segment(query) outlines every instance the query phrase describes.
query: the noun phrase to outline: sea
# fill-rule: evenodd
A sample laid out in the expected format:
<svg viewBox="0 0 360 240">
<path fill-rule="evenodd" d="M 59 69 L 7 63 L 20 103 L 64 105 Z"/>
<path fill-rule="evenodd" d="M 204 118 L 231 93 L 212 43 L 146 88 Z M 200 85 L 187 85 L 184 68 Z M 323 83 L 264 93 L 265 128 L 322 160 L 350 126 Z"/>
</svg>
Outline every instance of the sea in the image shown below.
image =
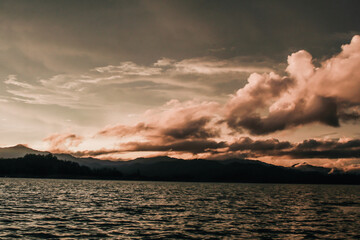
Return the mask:
<svg viewBox="0 0 360 240">
<path fill-rule="evenodd" d="M 0 239 L 360 239 L 360 185 L 323 185 L 277 184 L 213 183 L 124 181 L 41 179 L 0 178 Z"/>
</svg>

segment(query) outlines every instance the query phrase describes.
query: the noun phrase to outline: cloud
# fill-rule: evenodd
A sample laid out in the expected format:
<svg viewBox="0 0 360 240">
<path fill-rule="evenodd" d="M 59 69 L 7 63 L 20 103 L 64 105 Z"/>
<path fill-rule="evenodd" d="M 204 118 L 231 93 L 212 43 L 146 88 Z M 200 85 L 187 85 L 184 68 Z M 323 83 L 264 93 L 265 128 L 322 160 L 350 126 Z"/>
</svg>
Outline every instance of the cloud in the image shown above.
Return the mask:
<svg viewBox="0 0 360 240">
<path fill-rule="evenodd" d="M 310 80 L 314 88 L 316 94 L 326 97 L 336 98 L 339 102 L 343 101 L 349 103 L 360 104 L 360 96 L 359 92 L 360 86 L 360 35 L 355 35 L 352 39 L 350 44 L 342 45 L 342 52 L 336 56 L 322 63 L 322 67 L 318 68 Z"/>
<path fill-rule="evenodd" d="M 273 72 L 250 74 L 247 84 L 241 88 L 222 105 L 219 101 L 195 100 L 197 96 L 189 94 L 188 98 L 193 100 L 182 101 L 173 99 L 159 107 L 147 110 L 134 125 L 119 124 L 109 125 L 98 132 L 94 137 L 112 137 L 116 143 L 114 149 L 104 149 L 95 154 L 108 151 L 112 153 L 141 152 L 180 152 L 205 157 L 245 156 L 254 158 L 271 157 L 286 157 L 290 159 L 299 159 L 303 158 L 320 159 L 358 158 L 360 148 L 356 139 L 348 140 L 324 140 L 310 139 L 300 143 L 294 143 L 272 139 L 253 139 L 249 137 L 239 137 L 244 130 L 254 135 L 262 135 L 311 123 L 319 123 L 338 128 L 343 121 L 357 121 L 360 111 L 360 100 L 355 93 L 359 93 L 360 83 L 357 67 L 360 67 L 360 37 L 355 35 L 350 44 L 343 46 L 341 53 L 323 62 L 317 68 L 313 63 L 312 55 L 302 50 L 288 56 L 288 65 L 284 76 Z M 239 71 L 246 71 L 231 60 L 216 61 L 208 58 L 189 59 L 180 61 L 164 58 L 149 66 L 141 66 L 130 62 L 122 63 L 118 66 L 107 66 L 94 71 L 97 77 L 96 84 L 80 80 L 92 78 L 83 76 L 79 79 L 60 75 L 45 81 L 40 80 L 41 88 L 53 91 L 57 89 L 69 93 L 75 89 L 92 86 L 99 89 L 111 82 L 119 84 L 129 84 L 129 88 L 135 87 L 140 77 L 160 81 L 158 70 L 164 78 L 172 77 L 171 81 L 179 81 L 178 75 L 184 76 L 189 74 L 193 77 L 229 74 Z M 12 77 L 8 84 L 26 91 L 25 87 Z M 325 85 L 329 82 L 342 91 L 327 91 Z M 119 77 L 110 80 L 109 76 Z M 350 87 L 348 94 L 343 93 Z M 67 82 L 73 78 L 74 82 Z"/>
<path fill-rule="evenodd" d="M 294 146 L 289 142 L 287 141 L 280 141 L 277 139 L 256 140 L 254 140 L 248 137 L 243 137 L 229 145 L 229 151 L 250 150 L 255 152 L 258 151 L 260 152 L 264 152 L 272 150 L 280 150 L 289 149 Z"/>
<path fill-rule="evenodd" d="M 316 122 L 335 127 L 339 127 L 341 121 L 355 120 L 359 118 L 360 94 L 360 36 L 354 36 L 350 44 L 342 46 L 342 52 L 326 61 L 318 68 L 313 65 L 311 55 L 307 52 L 303 50 L 296 52 L 288 57 L 288 66 L 286 69 L 288 76 L 282 77 L 274 73 L 256 74 L 251 74 L 245 87 L 240 89 L 226 104 L 225 119 L 229 127 L 241 131 L 244 129 L 248 130 L 251 134 L 260 135 L 269 133 L 297 126 Z"/>
<path fill-rule="evenodd" d="M 328 162 L 323 165 L 324 167 L 341 169 L 347 172 L 356 173 L 356 174 L 360 174 L 360 159 L 337 159 L 339 160 Z"/>
<path fill-rule="evenodd" d="M 132 141 L 121 143 L 116 146 L 112 148 L 101 148 L 97 150 L 72 150 L 68 148 L 60 150 L 56 148 L 52 152 L 58 152 L 71 154 L 78 157 L 94 157 L 107 158 L 111 157 L 115 155 L 119 155 L 126 154 L 134 152 L 153 152 L 158 154 L 165 153 L 170 155 L 173 154 L 189 154 L 193 157 L 198 154 L 205 153 L 213 154 L 212 153 L 227 147 L 227 143 L 223 141 L 218 142 L 213 140 L 199 139 L 192 140 L 179 140 L 168 143 L 148 141 Z"/>
<path fill-rule="evenodd" d="M 201 58 L 186 59 L 181 61 L 171 61 L 167 60 L 167 67 L 172 67 L 176 74 L 203 74 L 207 75 L 233 73 L 244 73 L 261 72 L 270 71 L 271 69 L 265 66 L 258 65 L 258 66 L 251 62 L 245 62 L 240 58 L 234 58 L 231 60 L 221 60 L 214 58 L 205 57 Z M 164 63 L 164 59 L 163 61 L 157 63 L 159 66 L 159 63 Z"/>
<path fill-rule="evenodd" d="M 224 148 L 227 144 L 224 142 L 218 142 L 210 140 L 181 140 L 179 141 L 175 141 L 169 144 L 163 143 L 158 143 L 158 144 L 150 142 L 131 142 L 121 145 L 122 151 L 130 152 L 131 151 L 137 152 L 137 151 L 166 152 L 172 151 L 175 152 L 183 152 L 195 154 L 207 152 L 210 152 L 211 150 L 215 150 L 219 148 Z"/>
<path fill-rule="evenodd" d="M 183 154 L 191 154 L 187 156 L 193 158 L 220 159 L 239 158 L 258 159 L 256 160 L 269 159 L 267 162 L 276 164 L 280 159 L 283 165 L 291 165 L 295 162 L 302 161 L 306 161 L 312 164 L 327 167 L 337 167 L 343 169 L 355 169 L 359 166 L 360 152 L 360 139 L 355 139 L 343 140 L 339 139 L 335 140 L 321 140 L 309 139 L 299 143 L 293 143 L 286 141 L 280 141 L 276 139 L 259 139 L 255 140 L 247 137 L 243 137 L 233 141 L 217 141 L 209 139 L 185 140 L 178 140 L 166 143 L 162 142 L 144 141 L 131 141 L 118 144 L 116 147 L 108 149 L 103 148 L 98 150 L 67 152 L 77 156 L 108 157 L 113 155 L 120 156 L 128 153 L 151 152 L 160 155 L 165 153 L 176 157 L 183 156 Z M 343 162 L 341 166 L 340 162 Z"/>
<path fill-rule="evenodd" d="M 68 152 L 69 147 L 76 147 L 82 143 L 84 139 L 82 136 L 79 136 L 75 134 L 69 133 L 64 133 L 62 134 L 54 134 L 49 136 L 44 139 L 43 140 L 49 143 L 49 151 L 54 152 L 62 152 L 60 153 Z"/>
<path fill-rule="evenodd" d="M 176 100 L 171 100 L 162 108 L 148 111 L 146 114 L 148 121 L 157 127 L 160 140 L 161 139 L 171 140 L 180 139 L 204 139 L 219 136 L 219 130 L 216 124 L 216 114 L 220 106 L 217 102 L 210 102 L 188 101 L 181 103 Z M 154 134 L 152 137 L 158 138 Z"/>
<path fill-rule="evenodd" d="M 219 118 L 218 114 L 220 105 L 216 102 L 196 101 L 192 101 L 180 102 L 176 100 L 168 101 L 164 106 L 146 111 L 142 117 L 143 121 L 133 125 L 129 125 L 119 124 L 106 127 L 95 134 L 94 138 L 102 138 L 111 137 L 116 146 L 111 149 L 101 149 L 98 151 L 79 151 L 74 154 L 83 155 L 89 154 L 95 156 L 111 154 L 123 154 L 131 152 L 164 152 L 197 154 L 214 151 L 218 148 L 226 147 L 225 142 L 215 140 L 221 135 L 221 130 L 217 122 Z"/>
<path fill-rule="evenodd" d="M 133 126 L 120 125 L 112 126 L 107 127 L 97 133 L 98 135 L 107 136 L 114 136 L 118 137 L 131 136 L 140 133 L 144 131 L 147 131 L 152 129 L 153 128 L 148 126 L 144 123 L 138 123 L 137 125 Z"/>
<path fill-rule="evenodd" d="M 140 134 L 144 137 L 149 140 L 163 143 L 168 142 L 172 142 L 177 140 L 196 139 L 206 139 L 220 136 L 220 130 L 215 123 L 216 119 L 216 113 L 219 107 L 219 104 L 215 102 L 205 102 L 189 101 L 182 103 L 176 100 L 173 100 L 166 103 L 162 108 L 149 110 L 144 115 L 146 122 L 141 122 L 133 126 L 127 126 L 121 124 L 107 127 L 97 133 L 98 135 L 107 136 L 114 136 L 119 137 L 130 136 Z"/>
<path fill-rule="evenodd" d="M 307 139 L 300 143 L 295 144 L 291 144 L 292 148 L 288 149 L 284 149 L 284 151 L 279 151 L 271 153 L 274 156 L 287 156 L 291 158 L 298 159 L 305 159 L 318 158 L 316 159 L 324 158 L 322 159 L 360 158 L 360 139 L 343 139 L 338 139 Z"/>
<path fill-rule="evenodd" d="M 11 96 L 12 101 L 17 101 L 29 104 L 48 105 L 55 105 L 72 108 L 86 108 L 91 106 L 91 104 L 83 100 L 81 96 L 82 96 L 83 86 L 80 82 L 76 81 L 76 77 L 69 75 L 56 75 L 48 79 L 41 79 L 37 82 L 32 84 L 24 82 L 17 80 L 17 76 L 13 75 L 9 75 L 7 79 L 3 82 L 8 86 L 7 91 Z"/>
<path fill-rule="evenodd" d="M 142 105 L 163 103 L 175 98 L 185 101 L 196 98 L 205 99 L 210 102 L 218 101 L 222 102 L 227 100 L 220 89 L 225 89 L 223 85 L 230 84 L 231 88 L 226 87 L 227 91 L 233 88 L 241 86 L 241 79 L 254 71 L 260 72 L 250 74 L 246 85 L 238 90 L 226 103 L 222 115 L 229 128 L 242 132 L 246 130 L 255 135 L 262 135 L 315 122 L 334 127 L 339 127 L 342 122 L 355 121 L 360 118 L 360 79 L 360 36 L 354 36 L 350 44 L 342 46 L 342 52 L 323 62 L 320 67 L 315 67 L 311 55 L 307 52 L 302 50 L 292 54 L 288 57 L 287 75 L 282 76 L 273 72 L 263 73 L 269 70 L 267 61 L 257 61 L 250 58 L 242 57 L 227 59 L 219 59 L 211 57 L 193 58 L 178 60 L 163 58 L 151 65 L 140 65 L 130 61 L 122 62 L 118 66 L 112 65 L 95 68 L 86 73 L 78 74 L 62 74 L 39 80 L 32 84 L 18 80 L 16 75 L 9 75 L 4 82 L 7 86 L 7 92 L 13 96 L 6 99 L 30 104 L 57 105 L 64 107 L 81 109 L 92 108 L 100 109 L 104 106 L 118 102 Z M 190 118 L 188 126 L 179 124 L 191 132 L 190 126 L 205 125 L 213 120 L 210 116 Z M 180 128 L 174 125 L 173 130 L 169 129 L 163 134 L 175 137 L 186 137 L 186 131 L 180 132 Z M 201 134 L 217 135 L 207 130 Z M 221 92 L 219 96 L 213 94 Z"/>
<path fill-rule="evenodd" d="M 209 158 L 215 157 L 216 158 L 227 158 L 236 156 L 240 156 L 250 158 L 259 158 L 268 157 L 276 159 L 278 157 L 284 157 L 288 159 L 356 159 L 360 159 L 360 139 L 308 139 L 298 143 L 286 141 L 280 141 L 277 139 L 259 139 L 255 140 L 248 137 L 242 137 L 234 141 L 226 142 L 226 149 L 214 154 L 213 156 L 209 155 Z"/>
<path fill-rule="evenodd" d="M 200 118 L 194 119 L 187 121 L 179 122 L 178 124 L 170 125 L 160 130 L 160 133 L 164 136 L 171 137 L 169 138 L 176 139 L 185 139 L 189 138 L 200 139 L 206 139 L 212 137 L 219 136 L 219 132 L 206 126 L 211 121 L 211 117 L 202 117 Z"/>
<path fill-rule="evenodd" d="M 152 67 L 140 66 L 132 62 L 128 61 L 129 62 L 122 62 L 120 65 L 116 66 L 111 65 L 103 67 L 98 67 L 94 69 L 96 71 L 100 73 L 110 73 L 114 74 L 115 73 L 121 75 L 128 75 L 145 76 L 149 76 L 161 74 L 162 70 L 162 68 L 156 67 Z"/>
<path fill-rule="evenodd" d="M 282 152 L 277 155 L 289 156 L 292 158 L 304 159 L 319 158 L 331 159 L 350 158 L 360 158 L 360 149 L 346 149 L 342 150 L 336 149 L 331 149 L 327 150 L 303 150 L 301 151 L 297 150 L 286 152 Z"/>
<path fill-rule="evenodd" d="M 33 87 L 33 86 L 27 83 L 22 82 L 18 81 L 16 75 L 9 75 L 5 81 L 4 82 L 5 84 L 12 85 L 24 88 L 32 89 Z"/>
<path fill-rule="evenodd" d="M 238 90 L 236 94 L 228 102 L 225 107 L 225 119 L 229 126 L 230 127 L 235 129 L 244 128 L 249 129 L 252 133 L 257 134 L 261 133 L 271 126 L 261 126 L 265 124 L 261 120 L 260 114 L 258 112 L 259 109 L 263 109 L 271 104 L 274 100 L 279 98 L 283 92 L 287 90 L 290 85 L 294 84 L 293 80 L 289 78 L 283 78 L 274 73 L 265 73 L 261 75 L 254 73 L 248 79 L 248 83 L 245 87 Z"/>
<path fill-rule="evenodd" d="M 360 139 L 308 139 L 298 143 L 295 142 L 283 141 L 273 138 L 267 139 L 253 139 L 249 137 L 242 137 L 223 141 L 210 138 L 194 138 L 191 136 L 185 139 L 168 138 L 168 140 L 161 135 L 153 136 L 153 132 L 144 139 L 134 140 L 126 140 L 113 145 L 113 147 L 104 148 L 100 148 L 96 150 L 76 150 L 79 145 L 85 143 L 89 140 L 77 135 L 68 133 L 51 135 L 43 140 L 50 143 L 50 151 L 58 153 L 68 153 L 78 157 L 95 157 L 109 159 L 116 159 L 122 156 L 132 156 L 131 153 L 142 153 L 151 152 L 154 156 L 165 154 L 176 157 L 215 159 L 244 158 L 253 159 L 269 162 L 267 163 L 286 165 L 292 165 L 297 162 L 307 162 L 315 165 L 327 167 L 334 167 L 349 171 L 357 171 L 359 167 L 360 151 Z M 117 132 L 120 129 L 114 129 L 114 133 L 109 131 L 102 134 L 111 134 L 108 136 L 124 136 L 123 131 Z M 148 129 L 140 124 L 136 127 L 141 131 L 153 131 L 159 134 L 162 132 L 157 129 Z M 112 135 L 116 133 L 121 135 Z"/>
<path fill-rule="evenodd" d="M 123 151 L 119 149 L 112 149 L 100 148 L 102 149 L 95 150 L 91 150 L 73 151 L 68 150 L 64 152 L 61 153 L 67 153 L 77 157 L 93 157 L 106 156 L 110 154 L 114 154 L 123 153 Z"/>
<path fill-rule="evenodd" d="M 120 77 L 150 77 L 154 78 L 159 77 L 160 73 L 162 78 L 166 77 L 171 78 L 178 77 L 182 75 L 205 75 L 205 76 L 243 73 L 262 72 L 271 71 L 269 65 L 274 63 L 269 59 L 265 58 L 261 60 L 255 58 L 245 57 L 238 57 L 230 59 L 220 59 L 213 57 L 203 57 L 199 58 L 193 58 L 178 60 L 167 58 L 161 58 L 151 65 L 147 66 L 143 65 L 139 65 L 130 61 L 122 62 L 118 65 L 110 65 L 101 67 L 97 67 L 91 70 L 103 74 L 113 74 Z"/>
<path fill-rule="evenodd" d="M 162 58 L 152 64 L 143 65 L 130 61 L 121 62 L 117 65 L 111 65 L 96 67 L 79 73 L 67 74 L 59 74 L 29 82 L 18 80 L 19 76 L 10 73 L 4 82 L 7 86 L 6 91 L 11 97 L 12 101 L 30 104 L 49 105 L 57 105 L 63 107 L 80 109 L 89 108 L 98 108 L 104 105 L 116 102 L 129 103 L 134 103 L 138 105 L 157 105 L 162 104 L 174 98 L 185 101 L 193 98 L 214 99 L 224 98 L 227 96 L 214 96 L 215 92 L 230 93 L 234 87 L 240 87 L 248 74 L 253 71 L 263 72 L 268 70 L 269 59 L 261 61 L 248 58 L 236 58 L 224 60 L 212 57 L 203 57 L 178 60 Z M 224 83 L 228 84 L 227 88 L 223 88 Z"/>
</svg>

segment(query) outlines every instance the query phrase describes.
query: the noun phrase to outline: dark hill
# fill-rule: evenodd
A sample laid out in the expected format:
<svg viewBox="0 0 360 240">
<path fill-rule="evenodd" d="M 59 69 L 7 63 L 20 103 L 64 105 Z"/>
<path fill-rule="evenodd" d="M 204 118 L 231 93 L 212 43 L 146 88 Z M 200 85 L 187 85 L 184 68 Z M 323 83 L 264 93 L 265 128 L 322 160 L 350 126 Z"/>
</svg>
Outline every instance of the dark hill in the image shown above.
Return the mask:
<svg viewBox="0 0 360 240">
<path fill-rule="evenodd" d="M 268 183 L 303 183 L 356 184 L 360 184 L 360 179 L 359 175 L 342 173 L 334 174 L 326 174 L 314 171 L 308 172 L 291 168 L 282 167 L 251 160 L 237 160 L 225 161 L 203 160 L 185 160 L 175 159 L 172 161 L 156 161 L 153 163 L 136 163 L 118 167 L 119 170 L 125 173 L 125 177 L 139 179 L 173 181 L 208 181 L 231 182 L 245 182 Z M 128 173 L 131 168 L 132 173 Z"/>
<path fill-rule="evenodd" d="M 77 163 L 68 161 L 58 160 L 57 157 L 50 154 L 46 155 L 40 155 L 28 154 L 23 157 L 19 158 L 7 159 L 0 159 L 0 176 L 5 177 L 29 177 L 64 178 L 87 178 L 114 179 L 118 179 L 122 178 L 122 174 L 117 170 L 108 168 L 96 169 L 92 169 L 85 166 L 81 166 Z"/>
</svg>

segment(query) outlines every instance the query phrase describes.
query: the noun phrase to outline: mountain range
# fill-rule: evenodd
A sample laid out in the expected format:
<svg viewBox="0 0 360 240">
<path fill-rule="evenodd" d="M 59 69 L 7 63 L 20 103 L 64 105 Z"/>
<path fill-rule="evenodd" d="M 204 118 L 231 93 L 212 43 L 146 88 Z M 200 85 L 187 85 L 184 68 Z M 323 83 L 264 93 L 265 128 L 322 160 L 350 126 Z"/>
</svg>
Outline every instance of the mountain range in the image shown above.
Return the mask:
<svg viewBox="0 0 360 240">
<path fill-rule="evenodd" d="M 76 163 L 81 166 L 94 170 L 112 169 L 122 173 L 123 179 L 142 180 L 189 181 L 218 181 L 241 182 L 262 182 L 266 183 L 270 182 L 293 183 L 335 183 L 360 184 L 360 174 L 356 172 L 345 172 L 339 169 L 326 168 L 315 166 L 305 163 L 299 163 L 289 167 L 276 166 L 255 160 L 241 159 L 213 160 L 198 159 L 186 160 L 162 156 L 147 158 L 139 158 L 128 161 L 116 161 L 102 160 L 94 158 L 78 158 L 68 154 L 52 154 L 56 159 Z M 44 156 L 51 154 L 50 152 L 34 150 L 24 145 L 17 145 L 12 147 L 0 148 L 0 161 L 5 160 L 21 158 L 29 154 L 33 155 Z"/>
</svg>

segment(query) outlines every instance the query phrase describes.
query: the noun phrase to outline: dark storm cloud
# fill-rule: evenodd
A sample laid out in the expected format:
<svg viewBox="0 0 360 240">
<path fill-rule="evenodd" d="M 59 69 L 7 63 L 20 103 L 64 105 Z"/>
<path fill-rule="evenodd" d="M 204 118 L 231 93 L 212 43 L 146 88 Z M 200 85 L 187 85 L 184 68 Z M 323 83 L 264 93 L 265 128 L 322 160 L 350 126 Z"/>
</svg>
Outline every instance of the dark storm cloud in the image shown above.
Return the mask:
<svg viewBox="0 0 360 240">
<path fill-rule="evenodd" d="M 182 141 L 176 141 L 172 143 L 168 144 L 164 143 L 156 144 L 149 142 L 144 143 L 140 142 L 130 142 L 122 145 L 123 151 L 142 151 L 163 152 L 167 152 L 171 151 L 178 152 L 183 152 L 195 154 L 207 152 L 221 148 L 227 147 L 225 142 L 218 142 L 210 140 L 184 140 Z"/>
<path fill-rule="evenodd" d="M 321 141 L 313 139 L 308 139 L 310 140 L 305 140 L 301 143 L 297 145 L 296 149 L 299 150 L 311 150 L 319 148 L 333 148 L 336 143 L 336 142 L 332 140 L 326 141 Z"/>
<path fill-rule="evenodd" d="M 164 144 L 165 143 L 143 142 L 129 142 L 121 144 L 115 148 L 104 148 L 97 150 L 93 150 L 77 151 L 73 152 L 64 150 L 63 153 L 68 153 L 78 157 L 85 157 L 83 156 L 92 157 L 97 157 L 112 154 L 117 154 L 133 152 L 169 152 L 186 153 L 190 153 L 195 155 L 201 153 L 212 152 L 216 152 L 217 149 L 223 148 L 227 146 L 225 142 L 218 142 L 210 140 L 181 140 L 170 143 Z"/>
<path fill-rule="evenodd" d="M 147 122 L 141 122 L 133 126 L 119 125 L 109 126 L 98 132 L 96 136 L 124 138 L 123 142 L 113 149 L 101 149 L 98 151 L 91 151 L 75 152 L 79 156 L 95 156 L 118 153 L 141 152 L 166 152 L 189 153 L 195 155 L 201 153 L 216 151 L 227 146 L 226 142 L 213 140 L 214 137 L 220 137 L 220 129 L 214 122 L 214 110 L 218 108 L 218 104 L 213 102 L 190 102 L 181 103 L 177 101 L 173 101 L 166 104 L 165 108 L 160 111 L 149 112 L 146 118 Z M 125 138 L 134 136 L 142 137 L 141 141 L 130 141 Z"/>
<path fill-rule="evenodd" d="M 146 131 L 154 129 L 144 123 L 138 123 L 138 124 L 134 126 L 118 125 L 110 127 L 108 127 L 102 130 L 97 133 L 99 135 L 107 136 L 111 136 L 122 137 L 130 135 L 130 136 L 133 135 Z"/>
<path fill-rule="evenodd" d="M 214 111 L 218 108 L 218 104 L 214 102 L 191 102 L 180 103 L 177 101 L 173 101 L 166 104 L 166 109 L 163 109 L 159 112 L 148 113 L 146 122 L 141 122 L 134 126 L 119 125 L 109 126 L 98 132 L 98 135 L 119 137 L 130 136 L 140 134 L 148 140 L 158 143 L 166 143 L 181 140 L 196 140 L 212 138 L 220 136 L 220 130 L 218 126 L 213 123 L 214 115 Z"/>
<path fill-rule="evenodd" d="M 360 148 L 360 140 L 358 139 L 353 139 L 345 141 L 333 140 L 324 140 L 308 139 L 310 140 L 305 140 L 301 143 L 296 146 L 296 150 L 312 150 L 333 149 L 339 150 L 343 149 L 347 149 Z"/>
<path fill-rule="evenodd" d="M 124 152 L 118 149 L 111 149 L 101 148 L 103 149 L 96 150 L 92 150 L 78 151 L 74 152 L 70 151 L 64 152 L 62 153 L 68 153 L 74 156 L 79 157 L 85 157 L 83 156 L 92 157 L 96 157 L 104 155 L 115 154 L 116 154 Z"/>
<path fill-rule="evenodd" d="M 239 118 L 233 118 L 233 115 L 229 119 L 229 126 L 236 128 L 240 127 L 249 130 L 250 133 L 256 135 L 261 135 L 266 134 L 300 125 L 303 125 L 314 122 L 319 122 L 334 127 L 340 127 L 339 122 L 336 103 L 333 99 L 329 98 L 317 97 L 309 103 L 305 102 L 301 99 L 296 103 L 296 107 L 291 111 L 278 111 L 270 114 L 265 118 L 260 117 L 262 116 L 256 114 Z"/>
<path fill-rule="evenodd" d="M 107 136 L 123 137 L 127 136 L 131 136 L 141 134 L 151 140 L 165 142 L 178 140 L 185 139 L 205 139 L 219 136 L 219 130 L 208 127 L 208 125 L 212 118 L 206 117 L 202 117 L 197 119 L 190 119 L 187 121 L 179 122 L 175 124 L 171 124 L 167 126 L 158 125 L 155 123 L 147 124 L 143 123 L 139 123 L 134 126 L 119 125 L 113 126 L 108 127 L 98 132 L 98 135 Z"/>
<path fill-rule="evenodd" d="M 280 141 L 277 139 L 256 140 L 254 140 L 248 137 L 244 137 L 242 138 L 241 138 L 237 141 L 231 144 L 230 144 L 228 149 L 229 151 L 250 150 L 256 152 L 264 152 L 272 150 L 278 150 L 280 151 L 284 149 L 288 149 L 292 147 L 294 145 L 287 141 Z"/>
<path fill-rule="evenodd" d="M 360 158 L 360 139 L 354 139 L 345 140 L 337 139 L 324 140 L 314 139 L 307 139 L 300 143 L 293 143 L 286 141 L 280 141 L 276 139 L 254 140 L 247 137 L 245 138 L 241 138 L 235 142 L 228 144 L 228 151 L 222 154 L 222 157 L 231 156 L 241 153 L 242 154 L 246 153 L 248 157 L 276 157 L 285 156 L 294 159 L 320 158 L 325 159 L 352 158 Z"/>
<path fill-rule="evenodd" d="M 345 158 L 360 158 L 360 140 L 358 139 L 341 140 L 341 139 L 320 140 L 314 139 L 309 139 L 297 144 L 293 144 L 293 148 L 289 150 L 274 152 L 273 153 L 274 156 L 288 156 L 292 158 L 326 158 L 330 159 Z"/>
<path fill-rule="evenodd" d="M 346 102 L 342 102 L 344 103 L 339 103 L 340 107 L 340 110 L 338 114 L 340 119 L 341 119 L 345 122 L 355 122 L 360 119 L 360 106 L 359 106 L 356 104 L 350 104 Z"/>
</svg>

